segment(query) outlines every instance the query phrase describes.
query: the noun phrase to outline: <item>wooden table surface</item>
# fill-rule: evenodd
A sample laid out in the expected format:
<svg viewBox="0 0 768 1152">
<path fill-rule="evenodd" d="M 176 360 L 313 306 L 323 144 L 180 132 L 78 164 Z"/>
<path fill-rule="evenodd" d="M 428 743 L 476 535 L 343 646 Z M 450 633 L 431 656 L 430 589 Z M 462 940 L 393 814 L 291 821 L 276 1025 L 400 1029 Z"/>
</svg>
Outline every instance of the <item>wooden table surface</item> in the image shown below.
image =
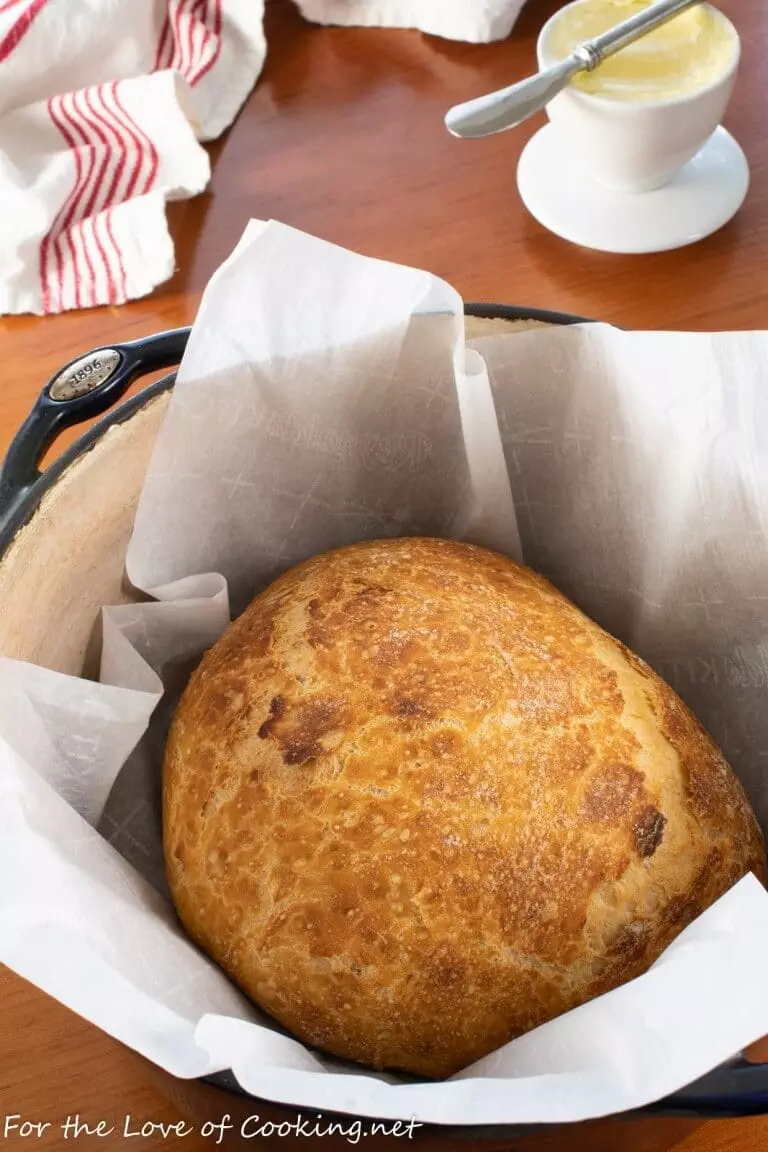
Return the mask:
<svg viewBox="0 0 768 1152">
<path fill-rule="evenodd" d="M 533 69 L 535 33 L 557 5 L 553 0 L 530 0 L 509 42 L 487 46 L 459 45 L 400 31 L 314 28 L 304 23 L 288 2 L 273 0 L 267 14 L 269 59 L 261 80 L 231 131 L 211 147 L 214 172 L 208 192 L 192 201 L 171 205 L 169 214 L 177 252 L 177 274 L 151 297 L 124 306 L 45 318 L 0 319 L 4 369 L 0 399 L 0 449 L 4 450 L 47 377 L 62 363 L 95 345 L 191 322 L 205 281 L 235 244 L 248 217 L 276 218 L 366 254 L 427 268 L 451 281 L 467 300 L 496 301 L 570 311 L 634 328 L 710 329 L 768 327 L 768 135 L 764 130 L 768 79 L 768 7 L 755 0 L 726 0 L 723 5 L 743 34 L 742 71 L 726 122 L 747 151 L 753 178 L 749 199 L 737 219 L 715 236 L 687 250 L 645 257 L 618 257 L 579 250 L 549 235 L 524 213 L 516 192 L 515 167 L 521 148 L 537 124 L 479 142 L 456 142 L 441 128 L 444 111 L 452 103 L 508 83 Z M 65 1138 L 56 1125 L 69 1115 L 117 1129 L 111 1136 L 80 1138 L 105 1149 L 124 1145 L 124 1120 L 174 1123 L 191 1116 L 197 1129 L 183 1138 L 186 1152 L 215 1145 L 199 1135 L 199 1123 L 233 1110 L 231 1098 L 172 1081 L 7 971 L 0 978 L 0 1115 L 51 1124 L 40 1139 L 21 1140 L 12 1129 L 5 1143 L 58 1148 Z M 707 1124 L 691 1135 L 689 1122 L 579 1127 L 548 1140 L 547 1148 L 657 1152 L 674 1144 L 680 1152 L 762 1152 L 768 1148 L 768 1118 Z M 155 1133 L 138 1146 L 169 1148 L 180 1137 Z M 529 1147 L 502 1140 L 487 1147 Z"/>
</svg>

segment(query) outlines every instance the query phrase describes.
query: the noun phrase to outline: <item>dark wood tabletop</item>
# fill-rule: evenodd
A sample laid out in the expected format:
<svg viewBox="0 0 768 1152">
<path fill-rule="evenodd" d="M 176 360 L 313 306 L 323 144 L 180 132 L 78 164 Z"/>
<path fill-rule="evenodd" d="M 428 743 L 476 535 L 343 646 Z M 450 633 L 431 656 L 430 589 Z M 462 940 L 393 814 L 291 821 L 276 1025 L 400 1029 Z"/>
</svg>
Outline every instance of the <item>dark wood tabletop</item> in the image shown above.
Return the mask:
<svg viewBox="0 0 768 1152">
<path fill-rule="evenodd" d="M 577 313 L 630 328 L 737 329 L 768 327 L 768 133 L 765 128 L 768 93 L 768 7 L 757 0 L 725 0 L 723 7 L 743 34 L 743 64 L 726 123 L 745 149 L 752 169 L 752 188 L 739 216 L 716 235 L 690 248 L 659 255 L 624 257 L 581 250 L 548 234 L 526 214 L 517 195 L 515 173 L 520 151 L 540 122 L 480 142 L 455 141 L 442 126 L 449 105 L 511 82 L 534 69 L 536 32 L 558 5 L 554 0 L 530 0 L 508 42 L 466 46 L 405 31 L 320 28 L 306 24 L 287 0 L 272 0 L 267 7 L 268 61 L 261 79 L 230 132 L 210 147 L 214 173 L 208 191 L 193 200 L 169 205 L 177 259 L 177 274 L 150 297 L 122 306 L 41 318 L 0 318 L 4 373 L 0 393 L 0 449 L 4 451 L 45 381 L 60 365 L 91 347 L 192 322 L 206 280 L 235 245 L 249 217 L 277 219 L 363 253 L 428 269 L 450 281 L 468 301 L 501 302 Z M 88 1147 L 179 1147 L 188 1152 L 217 1145 L 200 1135 L 200 1124 L 245 1107 L 211 1088 L 176 1083 L 6 970 L 0 972 L 0 1126 L 8 1115 L 51 1126 L 22 1140 L 13 1128 L 4 1143 L 21 1147 L 70 1147 L 58 1125 L 69 1115 L 116 1130 L 108 1136 L 80 1136 Z M 768 1118 L 696 1125 L 687 1120 L 580 1126 L 546 1137 L 547 1149 L 642 1152 L 764 1152 L 768 1147 Z M 143 1123 L 188 1124 L 191 1133 L 161 1132 L 125 1141 L 125 1116 L 136 1129 Z M 527 1151 L 531 1144 L 495 1139 L 483 1146 Z M 287 1142 L 277 1139 L 256 1141 L 279 1147 Z"/>
</svg>

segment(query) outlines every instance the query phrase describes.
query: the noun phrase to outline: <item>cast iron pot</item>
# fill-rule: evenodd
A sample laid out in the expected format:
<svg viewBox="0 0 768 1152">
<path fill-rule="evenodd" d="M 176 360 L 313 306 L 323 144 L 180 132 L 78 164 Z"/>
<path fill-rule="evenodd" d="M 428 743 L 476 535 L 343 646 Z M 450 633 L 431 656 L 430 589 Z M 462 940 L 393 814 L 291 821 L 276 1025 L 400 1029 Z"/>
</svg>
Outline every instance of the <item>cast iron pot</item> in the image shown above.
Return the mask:
<svg viewBox="0 0 768 1152">
<path fill-rule="evenodd" d="M 132 595 L 123 578 L 125 556 L 141 486 L 175 376 L 173 371 L 113 408 L 137 377 L 179 364 L 190 332 L 186 327 L 126 343 L 103 346 L 69 363 L 47 384 L 10 447 L 0 474 L 0 654 L 74 675 L 94 675 L 99 665 L 93 631 L 102 605 L 130 602 Z M 750 1064 L 741 1058 L 670 1097 L 624 1119 L 647 1117 L 718 1117 L 768 1113 L 768 1064 Z M 578 323 L 578 317 L 530 309 L 488 305 L 467 305 L 467 335 Z M 433 1138 L 506 1139 L 544 1133 L 543 1128 L 476 1126 L 458 1129 L 431 1128 Z M 42 457 L 63 428 L 108 413 L 41 473 Z M 277 1122 L 294 1117 L 295 1110 L 252 1100 L 252 1107 Z M 210 1084 L 242 1096 L 234 1077 L 224 1074 L 209 1078 Z M 430 1125 L 419 1131 L 419 1143 L 430 1136 Z"/>
</svg>

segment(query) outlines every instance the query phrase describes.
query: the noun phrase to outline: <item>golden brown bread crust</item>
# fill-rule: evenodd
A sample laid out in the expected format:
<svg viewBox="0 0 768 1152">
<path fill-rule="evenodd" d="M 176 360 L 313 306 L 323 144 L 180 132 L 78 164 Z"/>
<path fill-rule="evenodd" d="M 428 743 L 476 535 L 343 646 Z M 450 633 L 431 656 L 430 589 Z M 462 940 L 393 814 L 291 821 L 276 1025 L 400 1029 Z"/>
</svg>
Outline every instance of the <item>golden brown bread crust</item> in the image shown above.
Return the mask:
<svg viewBox="0 0 768 1152">
<path fill-rule="evenodd" d="M 299 1037 L 342 1057 L 436 1077 L 450 1074 L 540 1023 L 643 972 L 684 926 L 749 870 L 765 878 L 762 836 L 740 785 L 711 740 L 680 700 L 649 668 L 580 613 L 545 580 L 500 555 L 443 540 L 406 539 L 363 544 L 318 557 L 288 572 L 263 593 L 204 657 L 181 700 L 169 737 L 164 773 L 164 838 L 169 881 L 179 915 L 190 934 L 256 1002 Z"/>
</svg>

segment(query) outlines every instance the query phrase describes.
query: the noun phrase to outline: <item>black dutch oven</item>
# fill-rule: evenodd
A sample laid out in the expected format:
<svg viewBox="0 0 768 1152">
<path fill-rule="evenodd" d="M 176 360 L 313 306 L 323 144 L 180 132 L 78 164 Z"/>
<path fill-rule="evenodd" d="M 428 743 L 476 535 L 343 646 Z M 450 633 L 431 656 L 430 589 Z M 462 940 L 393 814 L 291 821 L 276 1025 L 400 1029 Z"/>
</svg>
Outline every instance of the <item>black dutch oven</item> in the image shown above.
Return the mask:
<svg viewBox="0 0 768 1152">
<path fill-rule="evenodd" d="M 0 574 L 18 542 L 41 515 L 48 498 L 86 455 L 98 450 L 112 430 L 131 422 L 175 385 L 174 370 L 116 406 L 132 382 L 144 375 L 179 364 L 190 332 L 186 327 L 126 343 L 107 345 L 70 362 L 47 384 L 12 443 L 0 472 Z M 732 1117 L 768 1113 L 768 1064 L 753 1064 L 739 1058 L 664 1100 L 622 1118 L 628 1120 L 641 1117 Z M 496 320 L 517 327 L 529 324 L 566 325 L 581 322 L 579 317 L 532 309 L 490 305 L 466 305 L 467 316 L 472 320 Z M 553 1132 L 541 1126 L 476 1126 L 457 1128 L 423 1127 L 418 1137 L 455 1137 L 461 1139 L 511 1139 Z M 105 417 L 91 427 L 42 473 L 39 465 L 46 451 L 63 429 L 106 413 Z M 222 1074 L 208 1078 L 210 1083 L 228 1092 L 243 1095 L 232 1075 Z M 290 1122 L 296 1110 L 269 1104 L 270 1117 Z M 34 660 L 13 644 L 9 647 L 0 633 L 0 653 Z M 0 577 L 0 599 L 7 597 Z M 337 1117 L 348 1122 L 352 1117 Z"/>
</svg>

